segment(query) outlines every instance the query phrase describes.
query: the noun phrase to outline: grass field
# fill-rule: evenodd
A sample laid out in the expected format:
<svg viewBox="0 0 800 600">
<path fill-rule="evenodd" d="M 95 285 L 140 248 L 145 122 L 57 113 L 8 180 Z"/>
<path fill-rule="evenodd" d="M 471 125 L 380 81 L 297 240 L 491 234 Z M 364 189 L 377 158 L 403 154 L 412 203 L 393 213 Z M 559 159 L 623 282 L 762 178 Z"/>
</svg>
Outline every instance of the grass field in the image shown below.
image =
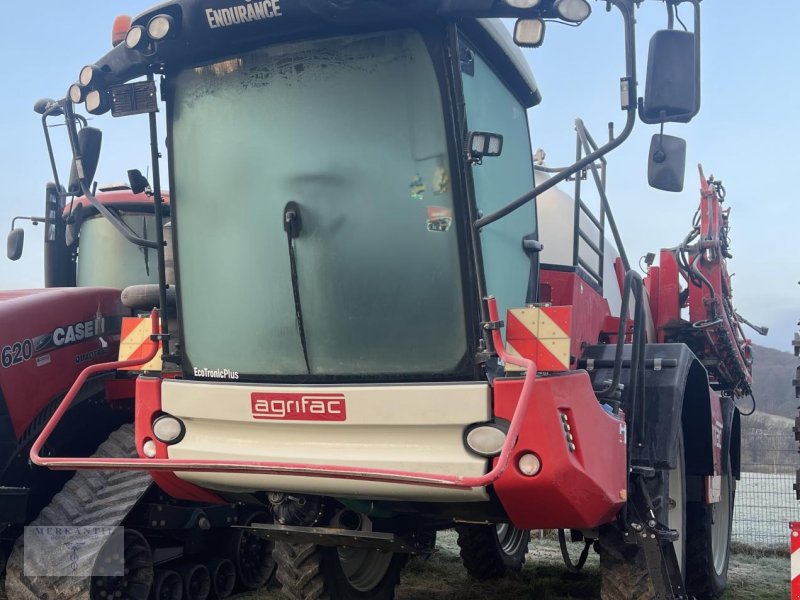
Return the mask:
<svg viewBox="0 0 800 600">
<path fill-rule="evenodd" d="M 405 570 L 401 584 L 397 592 L 396 600 L 571 600 L 599 598 L 598 558 L 596 554 L 590 557 L 584 572 L 576 575 L 567 572 L 562 565 L 558 544 L 550 540 L 534 540 L 523 571 L 499 581 L 481 583 L 469 578 L 461 566 L 454 534 L 447 532 L 439 535 L 436 553 L 427 561 L 413 560 Z M 765 556 L 761 557 L 747 554 L 736 554 L 733 558 L 729 577 L 730 587 L 723 600 L 783 600 L 789 597 L 789 557 Z M 277 600 L 281 598 L 280 590 L 272 589 L 248 596 L 248 600 Z"/>
</svg>

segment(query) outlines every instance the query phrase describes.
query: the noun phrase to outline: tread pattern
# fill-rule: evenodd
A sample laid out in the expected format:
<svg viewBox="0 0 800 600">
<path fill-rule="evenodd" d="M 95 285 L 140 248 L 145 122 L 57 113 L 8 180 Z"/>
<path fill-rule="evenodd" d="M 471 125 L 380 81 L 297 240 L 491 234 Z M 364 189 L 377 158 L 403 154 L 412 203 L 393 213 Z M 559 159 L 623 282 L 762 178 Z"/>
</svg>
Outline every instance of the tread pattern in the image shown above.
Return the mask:
<svg viewBox="0 0 800 600">
<path fill-rule="evenodd" d="M 703 502 L 692 502 L 687 504 L 687 534 L 686 581 L 687 591 L 699 600 L 707 600 L 719 598 L 722 594 L 727 584 L 727 567 L 721 577 L 717 575 L 712 560 L 712 537 L 711 508 Z M 735 502 L 735 479 L 730 475 L 725 475 L 730 478 L 729 484 L 730 488 L 731 520 Z M 728 531 L 727 550 L 730 557 L 730 530 Z"/>
<path fill-rule="evenodd" d="M 656 595 L 645 562 L 644 555 L 638 547 L 625 544 L 621 533 L 613 526 L 606 526 L 601 533 L 600 543 L 601 600 L 652 600 Z"/>
<path fill-rule="evenodd" d="M 329 600 L 324 578 L 321 567 L 321 556 L 315 544 L 301 543 L 276 542 L 273 551 L 273 556 L 278 566 L 277 571 L 277 579 L 281 583 L 283 596 L 291 600 Z"/>
<path fill-rule="evenodd" d="M 525 559 L 525 552 L 522 553 L 521 561 L 517 564 L 510 565 L 504 558 L 502 551 L 499 547 L 495 525 L 479 526 L 469 525 L 456 528 L 458 536 L 457 541 L 460 551 L 460 555 L 464 566 L 470 575 L 479 580 L 501 579 L 509 570 L 517 571 L 521 569 Z M 527 540 L 524 548 L 527 552 Z"/>
<path fill-rule="evenodd" d="M 30 525 L 50 526 L 59 525 L 82 526 L 117 526 L 121 524 L 129 512 L 151 485 L 152 479 L 148 473 L 137 471 L 93 471 L 85 470 L 77 472 L 53 498 L 51 502 Z M 29 577 L 24 574 L 24 557 L 23 536 L 15 544 L 7 565 L 5 587 L 8 600 L 89 600 L 91 578 L 61 577 Z M 128 424 L 116 430 L 98 448 L 92 457 L 137 457 L 135 445 L 133 424 Z"/>
</svg>

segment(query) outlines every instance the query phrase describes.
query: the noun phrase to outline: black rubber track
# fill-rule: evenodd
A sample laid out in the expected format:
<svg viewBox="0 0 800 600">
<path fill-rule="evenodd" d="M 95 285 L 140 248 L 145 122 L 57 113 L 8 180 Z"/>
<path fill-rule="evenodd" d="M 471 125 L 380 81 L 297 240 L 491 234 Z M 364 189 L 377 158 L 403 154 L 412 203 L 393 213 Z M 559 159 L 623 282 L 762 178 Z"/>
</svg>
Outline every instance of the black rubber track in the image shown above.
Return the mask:
<svg viewBox="0 0 800 600">
<path fill-rule="evenodd" d="M 119 526 L 153 481 L 146 472 L 132 471 L 92 471 L 84 470 L 76 473 L 30 525 L 50 526 L 65 525 L 85 527 L 96 526 Z M 26 577 L 23 571 L 23 536 L 15 544 L 6 568 L 5 587 L 8 600 L 89 600 L 90 578 L 68 577 Z M 137 457 L 134 436 L 134 426 L 129 424 L 123 426 L 111 434 L 108 439 L 99 446 L 93 457 Z"/>
<path fill-rule="evenodd" d="M 464 566 L 470 575 L 479 580 L 487 580 L 500 578 L 510 571 L 521 571 L 528 548 L 529 532 L 513 555 L 506 554 L 501 548 L 498 540 L 496 527 L 492 525 L 467 525 L 456 528 L 458 536 L 457 541 L 460 548 L 460 555 Z"/>
</svg>

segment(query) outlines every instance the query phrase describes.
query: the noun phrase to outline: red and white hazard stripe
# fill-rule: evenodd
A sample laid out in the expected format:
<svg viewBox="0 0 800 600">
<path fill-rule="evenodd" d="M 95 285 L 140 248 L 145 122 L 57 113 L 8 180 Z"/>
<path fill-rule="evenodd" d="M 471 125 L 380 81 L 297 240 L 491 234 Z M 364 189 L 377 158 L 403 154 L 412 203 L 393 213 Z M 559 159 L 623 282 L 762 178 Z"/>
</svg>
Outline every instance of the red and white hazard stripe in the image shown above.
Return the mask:
<svg viewBox="0 0 800 600">
<path fill-rule="evenodd" d="M 790 523 L 791 533 L 791 600 L 800 600 L 800 523 L 796 522 Z"/>
</svg>

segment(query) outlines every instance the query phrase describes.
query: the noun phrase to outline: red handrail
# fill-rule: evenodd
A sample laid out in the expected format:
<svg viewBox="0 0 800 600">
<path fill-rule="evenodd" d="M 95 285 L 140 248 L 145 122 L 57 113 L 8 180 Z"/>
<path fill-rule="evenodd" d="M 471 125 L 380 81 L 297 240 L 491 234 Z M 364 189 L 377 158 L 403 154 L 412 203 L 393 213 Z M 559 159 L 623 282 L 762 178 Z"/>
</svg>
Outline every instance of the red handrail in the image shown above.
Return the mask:
<svg viewBox="0 0 800 600">
<path fill-rule="evenodd" d="M 31 450 L 31 460 L 38 465 L 61 470 L 145 470 L 149 471 L 250 473 L 276 475 L 344 479 L 434 487 L 465 489 L 488 486 L 501 477 L 508 467 L 532 396 L 536 375 L 536 364 L 530 359 L 512 356 L 506 352 L 499 329 L 495 328 L 491 332 L 496 351 L 503 361 L 523 367 L 527 370 L 519 400 L 500 454 L 493 468 L 485 475 L 468 477 L 445 474 L 434 474 L 400 470 L 333 465 L 279 462 L 168 459 L 78 458 L 41 457 L 38 453 L 87 378 L 93 374 L 123 367 L 144 364 L 154 357 L 158 345 L 146 360 L 142 359 L 97 365 L 87 368 L 76 381 Z M 496 300 L 491 296 L 487 301 L 490 320 L 495 323 L 499 322 Z M 157 332 L 157 320 L 154 316 L 153 325 Z"/>
</svg>

